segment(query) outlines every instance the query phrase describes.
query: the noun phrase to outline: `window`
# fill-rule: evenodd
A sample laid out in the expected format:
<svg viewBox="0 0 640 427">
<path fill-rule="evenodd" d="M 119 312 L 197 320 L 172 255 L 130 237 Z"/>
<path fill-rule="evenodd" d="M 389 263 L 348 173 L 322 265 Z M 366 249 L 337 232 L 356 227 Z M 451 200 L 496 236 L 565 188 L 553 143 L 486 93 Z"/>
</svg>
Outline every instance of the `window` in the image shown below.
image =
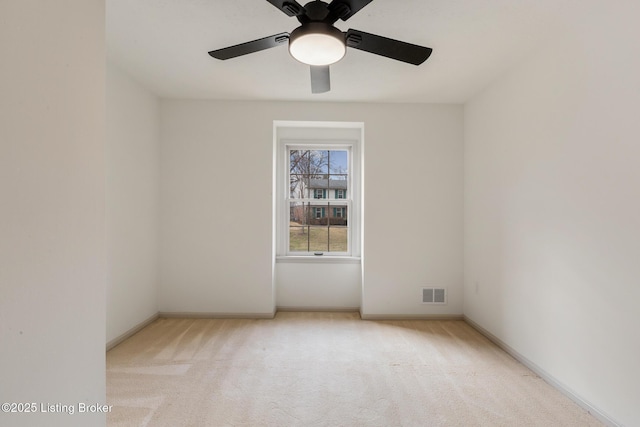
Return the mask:
<svg viewBox="0 0 640 427">
<path fill-rule="evenodd" d="M 349 253 L 349 220 L 343 215 L 351 202 L 344 197 L 344 190 L 349 187 L 350 173 L 349 147 L 330 149 L 306 147 L 302 145 L 287 145 L 289 197 L 287 201 L 290 212 L 289 233 L 288 253 Z M 339 192 L 342 196 L 339 202 L 326 198 L 332 191 L 335 195 Z M 314 198 L 308 198 L 306 194 L 312 194 Z M 333 216 L 327 216 L 330 211 Z"/>
<path fill-rule="evenodd" d="M 316 199 L 325 199 L 326 197 L 326 189 L 314 189 L 314 196 L 312 196 Z"/>
<path fill-rule="evenodd" d="M 354 198 L 359 194 L 359 175 L 360 171 L 359 144 L 362 132 L 361 126 L 354 126 L 346 131 L 349 137 L 345 138 L 334 137 L 343 129 L 332 129 L 330 138 L 312 139 L 296 127 L 295 132 L 284 132 L 278 136 L 278 127 L 276 126 L 277 155 L 276 160 L 276 227 L 275 231 L 277 256 L 279 260 L 299 257 L 325 255 L 329 257 L 343 257 L 358 258 L 360 254 L 360 239 L 359 200 Z M 304 136 L 300 137 L 288 137 L 292 134 Z"/>
</svg>

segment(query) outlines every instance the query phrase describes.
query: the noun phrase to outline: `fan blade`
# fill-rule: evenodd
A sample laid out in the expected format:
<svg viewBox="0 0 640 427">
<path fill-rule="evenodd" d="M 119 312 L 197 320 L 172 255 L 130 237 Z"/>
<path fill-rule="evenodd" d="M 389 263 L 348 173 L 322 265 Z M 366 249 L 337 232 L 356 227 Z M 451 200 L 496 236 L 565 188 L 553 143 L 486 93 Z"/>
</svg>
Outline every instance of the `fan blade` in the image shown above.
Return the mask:
<svg viewBox="0 0 640 427">
<path fill-rule="evenodd" d="M 260 39 L 220 49 L 208 52 L 210 53 L 208 54 L 217 59 L 225 60 L 256 52 L 274 47 L 275 47 L 289 40 L 289 33 L 284 32 Z"/>
<path fill-rule="evenodd" d="M 312 93 L 324 93 L 330 91 L 330 66 L 311 66 L 311 79 Z"/>
<path fill-rule="evenodd" d="M 346 34 L 346 42 L 347 46 L 400 61 L 416 65 L 420 65 L 433 53 L 431 48 L 416 45 L 352 29 L 349 29 Z"/>
<path fill-rule="evenodd" d="M 294 0 L 266 0 L 270 3 L 290 17 L 304 15 L 305 11 L 304 7 L 302 6 Z"/>
<path fill-rule="evenodd" d="M 333 0 L 329 6 L 329 9 L 334 16 L 345 21 L 351 17 L 371 2 L 373 0 Z"/>
</svg>

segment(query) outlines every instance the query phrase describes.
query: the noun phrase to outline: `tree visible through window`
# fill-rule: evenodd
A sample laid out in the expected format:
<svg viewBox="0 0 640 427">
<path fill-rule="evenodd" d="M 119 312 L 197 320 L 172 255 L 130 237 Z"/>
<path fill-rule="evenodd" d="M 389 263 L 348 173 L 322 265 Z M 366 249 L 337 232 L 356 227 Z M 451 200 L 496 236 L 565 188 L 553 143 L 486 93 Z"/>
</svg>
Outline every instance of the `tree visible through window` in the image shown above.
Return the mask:
<svg viewBox="0 0 640 427">
<path fill-rule="evenodd" d="M 349 150 L 345 149 L 326 150 L 314 149 L 305 150 L 297 149 L 288 149 L 289 165 L 289 249 L 289 253 L 312 252 L 347 253 L 349 249 L 349 208 L 351 204 L 349 186 Z"/>
</svg>

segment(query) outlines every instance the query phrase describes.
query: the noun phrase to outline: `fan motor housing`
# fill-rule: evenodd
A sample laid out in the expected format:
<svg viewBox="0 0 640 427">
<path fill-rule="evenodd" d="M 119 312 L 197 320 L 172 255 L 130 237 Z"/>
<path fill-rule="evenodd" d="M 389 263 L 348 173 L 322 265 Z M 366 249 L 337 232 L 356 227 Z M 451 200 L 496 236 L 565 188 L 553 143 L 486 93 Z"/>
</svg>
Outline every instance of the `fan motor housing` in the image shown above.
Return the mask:
<svg viewBox="0 0 640 427">
<path fill-rule="evenodd" d="M 323 21 L 329 15 L 329 11 L 328 4 L 322 1 L 313 1 L 308 3 L 304 6 L 305 14 L 301 15 L 298 15 L 298 20 L 302 23 L 318 21 Z"/>
</svg>

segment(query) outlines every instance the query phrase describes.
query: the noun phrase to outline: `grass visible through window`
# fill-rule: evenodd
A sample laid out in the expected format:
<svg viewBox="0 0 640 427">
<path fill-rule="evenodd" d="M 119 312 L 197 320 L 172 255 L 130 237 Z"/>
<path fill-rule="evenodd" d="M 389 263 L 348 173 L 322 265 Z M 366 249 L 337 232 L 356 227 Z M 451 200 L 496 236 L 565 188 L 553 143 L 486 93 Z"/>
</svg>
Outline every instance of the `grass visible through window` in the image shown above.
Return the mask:
<svg viewBox="0 0 640 427">
<path fill-rule="evenodd" d="M 336 226 L 332 226 L 329 228 L 325 226 L 300 226 L 300 224 L 295 222 L 290 222 L 289 244 L 289 250 L 293 252 L 347 252 L 348 248 L 347 241 L 348 231 L 348 227 Z"/>
</svg>

